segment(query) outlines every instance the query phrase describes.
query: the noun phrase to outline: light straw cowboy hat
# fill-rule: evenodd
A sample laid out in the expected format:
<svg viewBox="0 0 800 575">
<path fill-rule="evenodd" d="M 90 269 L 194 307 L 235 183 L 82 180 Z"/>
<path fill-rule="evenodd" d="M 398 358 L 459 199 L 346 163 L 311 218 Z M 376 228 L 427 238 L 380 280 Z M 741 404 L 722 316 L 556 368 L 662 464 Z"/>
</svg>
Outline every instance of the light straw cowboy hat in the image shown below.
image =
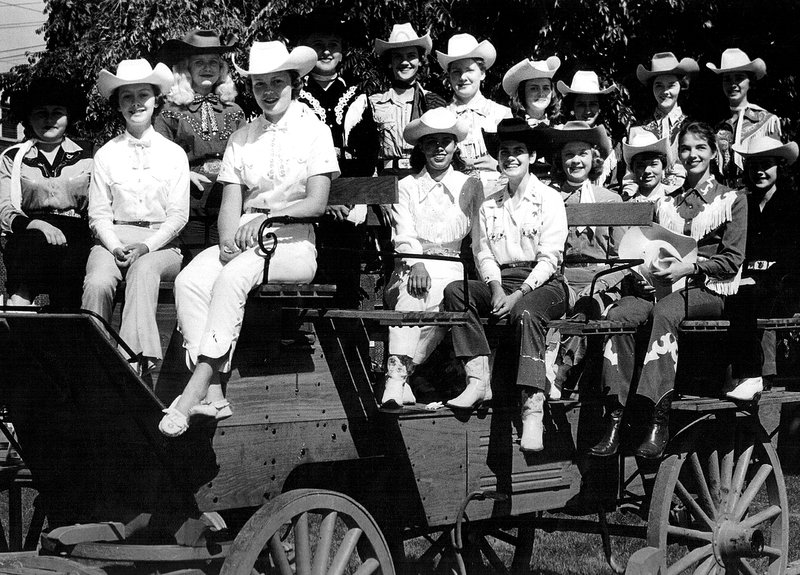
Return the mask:
<svg viewBox="0 0 800 575">
<path fill-rule="evenodd" d="M 654 222 L 649 226 L 635 226 L 628 229 L 620 242 L 618 251 L 620 259 L 642 259 L 643 263 L 634 268 L 656 290 L 656 299 L 660 299 L 673 292 L 676 286 L 655 276 L 654 272 L 665 269 L 673 258 L 685 263 L 695 263 L 697 259 L 697 242 L 693 238 L 673 232 Z"/>
<path fill-rule="evenodd" d="M 496 51 L 493 45 L 488 40 L 484 40 L 479 43 L 475 37 L 467 33 L 453 35 L 448 41 L 448 47 L 446 53 L 436 50 L 437 61 L 444 70 L 448 69 L 449 64 L 455 61 L 463 59 L 483 59 L 485 69 L 489 69 L 494 63 L 496 59 Z"/>
<path fill-rule="evenodd" d="M 691 76 L 699 72 L 699 67 L 696 61 L 690 58 L 684 58 L 679 61 L 672 52 L 663 52 L 654 54 L 651 59 L 651 69 L 648 70 L 640 64 L 637 68 L 636 75 L 639 80 L 642 84 L 646 84 L 651 79 L 657 76 L 667 74 Z"/>
<path fill-rule="evenodd" d="M 422 48 L 426 55 L 430 53 L 433 46 L 429 32 L 420 38 L 410 23 L 404 23 L 402 24 L 394 24 L 389 36 L 389 40 L 376 39 L 374 43 L 374 52 L 379 56 L 392 49 L 416 46 Z"/>
<path fill-rule="evenodd" d="M 573 76 L 570 87 L 563 82 L 559 80 L 557 84 L 557 90 L 564 96 L 571 94 L 588 94 L 605 95 L 615 90 L 617 85 L 611 84 L 608 88 L 600 89 L 599 79 L 596 73 L 593 71 L 577 70 Z"/>
<path fill-rule="evenodd" d="M 784 159 L 788 165 L 791 165 L 797 160 L 799 151 L 797 142 L 790 142 L 783 144 L 777 139 L 767 136 L 760 136 L 748 140 L 740 144 L 736 144 L 732 146 L 732 150 L 746 159 L 753 157 L 772 157 Z"/>
<path fill-rule="evenodd" d="M 642 127 L 632 127 L 628 136 L 627 141 L 623 141 L 623 158 L 627 166 L 630 166 L 633 157 L 638 154 L 648 152 L 652 152 L 661 154 L 668 156 L 670 151 L 668 137 L 659 139 L 655 134 Z"/>
<path fill-rule="evenodd" d="M 121 86 L 135 84 L 149 84 L 157 86 L 161 93 L 166 93 L 172 86 L 174 79 L 172 72 L 165 64 L 159 63 L 153 68 L 146 59 L 133 59 L 129 60 L 123 60 L 119 63 L 115 75 L 104 69 L 99 72 L 97 83 L 98 90 L 103 97 L 108 99 L 114 91 Z"/>
<path fill-rule="evenodd" d="M 455 114 L 446 108 L 441 107 L 429 110 L 416 119 L 408 123 L 403 132 L 403 137 L 409 144 L 414 145 L 426 135 L 435 134 L 452 134 L 458 142 L 463 141 L 466 137 L 470 128 L 465 122 L 458 119 Z"/>
<path fill-rule="evenodd" d="M 231 39 L 228 43 L 221 42 L 220 36 L 215 31 L 196 28 L 186 33 L 181 39 L 171 39 L 165 42 L 155 54 L 154 59 L 158 62 L 162 62 L 171 67 L 183 58 L 193 55 L 206 54 L 221 54 L 232 50 L 235 40 Z"/>
<path fill-rule="evenodd" d="M 482 131 L 483 138 L 488 152 L 494 158 L 498 157 L 500 144 L 505 141 L 516 141 L 524 143 L 529 151 L 534 151 L 539 155 L 548 150 L 550 143 L 549 135 L 550 129 L 544 126 L 538 126 L 532 129 L 525 120 L 520 118 L 507 118 L 500 121 L 495 132 Z"/>
<path fill-rule="evenodd" d="M 553 128 L 547 128 L 551 140 L 556 148 L 561 148 L 565 143 L 577 141 L 584 142 L 594 146 L 597 146 L 603 159 L 605 159 L 611 153 L 612 145 L 604 126 L 596 126 L 592 127 L 587 123 L 583 121 L 569 121 L 564 124 Z"/>
<path fill-rule="evenodd" d="M 256 74 L 266 74 L 283 71 L 296 71 L 301 77 L 306 75 L 315 67 L 317 60 L 317 54 L 315 50 L 306 46 L 299 46 L 289 52 L 283 42 L 277 41 L 270 41 L 266 42 L 254 42 L 249 53 L 248 69 L 244 69 L 238 66 L 234 58 L 232 58 L 235 69 L 243 76 L 248 76 Z"/>
<path fill-rule="evenodd" d="M 721 74 L 729 72 L 751 72 L 759 79 L 763 78 L 766 74 L 766 65 L 763 59 L 759 58 L 751 60 L 743 50 L 736 48 L 728 48 L 722 54 L 719 68 L 712 63 L 706 63 L 707 68 L 716 74 Z"/>
<path fill-rule="evenodd" d="M 517 91 L 520 84 L 525 81 L 537 78 L 544 78 L 551 79 L 559 68 L 561 63 L 560 59 L 556 56 L 550 56 L 546 60 L 536 61 L 529 58 L 521 61 L 510 68 L 503 77 L 502 84 L 504 90 L 509 96 L 513 96 Z"/>
</svg>

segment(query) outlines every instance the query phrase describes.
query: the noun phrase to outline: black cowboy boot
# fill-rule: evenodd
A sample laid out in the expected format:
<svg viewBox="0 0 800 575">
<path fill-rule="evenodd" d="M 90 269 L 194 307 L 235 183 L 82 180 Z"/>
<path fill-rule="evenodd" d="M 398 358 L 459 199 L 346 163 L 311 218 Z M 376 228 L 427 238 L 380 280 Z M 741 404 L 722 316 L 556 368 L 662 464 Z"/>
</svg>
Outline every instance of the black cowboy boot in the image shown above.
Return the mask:
<svg viewBox="0 0 800 575">
<path fill-rule="evenodd" d="M 589 454 L 600 457 L 609 457 L 614 455 L 618 452 L 624 407 L 615 399 L 606 406 L 606 430 L 601 440 L 589 450 Z"/>
<path fill-rule="evenodd" d="M 661 457 L 667 444 L 669 437 L 669 413 L 671 405 L 671 392 L 665 395 L 654 407 L 652 419 L 652 423 L 647 433 L 645 441 L 640 445 L 636 452 L 637 456 L 648 459 L 657 459 Z"/>
</svg>

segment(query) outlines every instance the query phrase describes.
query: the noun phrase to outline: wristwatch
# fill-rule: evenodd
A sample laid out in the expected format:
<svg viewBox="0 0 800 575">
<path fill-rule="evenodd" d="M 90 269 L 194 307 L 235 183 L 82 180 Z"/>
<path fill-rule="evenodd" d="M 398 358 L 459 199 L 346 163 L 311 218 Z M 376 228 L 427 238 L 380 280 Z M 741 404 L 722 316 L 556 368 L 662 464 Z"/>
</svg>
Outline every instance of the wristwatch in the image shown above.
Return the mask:
<svg viewBox="0 0 800 575">
<path fill-rule="evenodd" d="M 533 291 L 531 287 L 526 283 L 522 283 L 517 289 L 518 292 L 519 290 L 522 294 L 524 296 Z"/>
</svg>

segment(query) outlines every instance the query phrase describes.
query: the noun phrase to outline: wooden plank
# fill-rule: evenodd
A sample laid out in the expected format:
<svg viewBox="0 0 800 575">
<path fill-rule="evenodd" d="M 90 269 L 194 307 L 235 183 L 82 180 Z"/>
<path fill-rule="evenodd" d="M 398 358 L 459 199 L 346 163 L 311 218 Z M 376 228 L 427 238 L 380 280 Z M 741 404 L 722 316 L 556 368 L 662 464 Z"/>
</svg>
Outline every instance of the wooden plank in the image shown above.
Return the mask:
<svg viewBox="0 0 800 575">
<path fill-rule="evenodd" d="M 398 193 L 397 176 L 382 176 L 380 177 L 358 177 L 338 178 L 332 181 L 328 201 L 328 205 L 359 204 L 377 205 L 398 203 Z"/>
<path fill-rule="evenodd" d="M 682 396 L 682 398 L 672 402 L 672 409 L 680 411 L 689 411 L 700 412 L 739 408 L 740 404 L 721 398 L 686 396 Z M 778 388 L 773 388 L 772 390 L 764 391 L 761 396 L 758 402 L 758 407 L 790 403 L 800 403 L 800 391 L 788 391 Z"/>
<path fill-rule="evenodd" d="M 566 206 L 568 226 L 648 226 L 653 223 L 654 205 L 648 202 L 626 202 L 624 203 L 605 203 L 571 204 Z"/>
<path fill-rule="evenodd" d="M 464 325 L 468 319 L 468 312 L 421 312 L 386 310 L 327 309 L 309 309 L 304 311 L 306 317 L 310 318 L 315 317 L 333 319 L 353 319 L 378 322 L 382 325 Z"/>
</svg>

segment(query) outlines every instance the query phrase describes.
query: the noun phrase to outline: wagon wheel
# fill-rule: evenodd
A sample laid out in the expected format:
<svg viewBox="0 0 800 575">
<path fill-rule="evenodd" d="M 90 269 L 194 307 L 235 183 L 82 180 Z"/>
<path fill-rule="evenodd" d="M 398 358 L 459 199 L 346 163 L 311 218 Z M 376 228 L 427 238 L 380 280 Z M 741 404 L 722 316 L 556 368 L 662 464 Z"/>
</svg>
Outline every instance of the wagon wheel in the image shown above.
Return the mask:
<svg viewBox="0 0 800 575">
<path fill-rule="evenodd" d="M 650 546 L 667 550 L 667 574 L 674 575 L 684 573 L 698 575 L 764 574 L 783 575 L 787 564 L 788 548 L 788 505 L 784 480 L 777 454 L 756 417 L 736 418 L 734 412 L 725 412 L 693 427 L 689 432 L 679 434 L 670 446 L 670 455 L 661 463 L 653 490 L 646 541 Z"/>
<path fill-rule="evenodd" d="M 260 508 L 247 522 L 237 536 L 223 565 L 220 575 L 250 575 L 254 573 L 273 573 L 283 575 L 394 575 L 395 571 L 387 543 L 377 524 L 364 508 L 348 496 L 330 491 L 311 489 L 296 489 L 283 494 Z"/>
</svg>

